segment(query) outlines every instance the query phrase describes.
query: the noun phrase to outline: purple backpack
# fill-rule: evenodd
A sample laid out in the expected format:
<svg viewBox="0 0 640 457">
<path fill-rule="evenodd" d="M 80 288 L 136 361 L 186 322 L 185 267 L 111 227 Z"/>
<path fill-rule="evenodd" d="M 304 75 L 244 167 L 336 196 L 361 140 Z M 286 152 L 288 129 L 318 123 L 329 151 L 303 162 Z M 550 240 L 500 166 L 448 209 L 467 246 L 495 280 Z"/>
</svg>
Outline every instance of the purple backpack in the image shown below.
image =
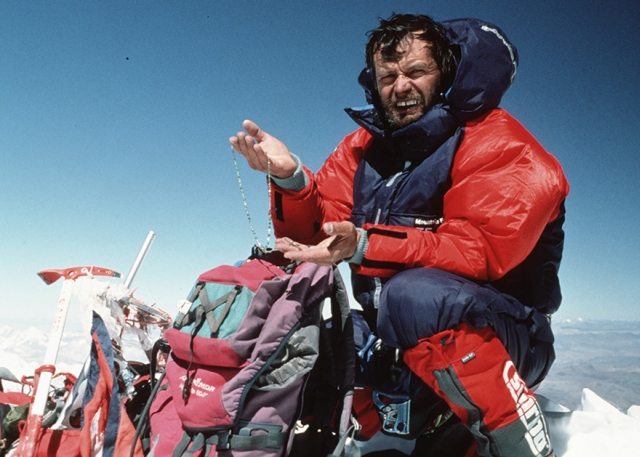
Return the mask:
<svg viewBox="0 0 640 457">
<path fill-rule="evenodd" d="M 201 275 L 171 328 L 165 331 L 165 338 L 171 350 L 162 379 L 157 382 L 148 414 L 151 431 L 149 439 L 149 456 L 288 456 L 294 446 L 294 430 L 303 413 L 308 424 L 332 429 L 338 441 L 337 453 L 342 454 L 348 434 L 354 373 L 353 329 L 343 283 L 336 268 L 319 266 L 311 263 L 291 264 L 284 268 L 259 258 L 246 261 L 238 267 L 220 266 Z M 304 392 L 310 380 L 313 386 L 328 393 L 331 405 L 313 406 L 317 392 Z M 322 306 L 326 298 L 331 298 L 332 316 L 330 321 L 323 321 Z M 325 349 L 340 356 L 320 355 Z M 332 371 L 330 378 L 320 371 Z"/>
</svg>

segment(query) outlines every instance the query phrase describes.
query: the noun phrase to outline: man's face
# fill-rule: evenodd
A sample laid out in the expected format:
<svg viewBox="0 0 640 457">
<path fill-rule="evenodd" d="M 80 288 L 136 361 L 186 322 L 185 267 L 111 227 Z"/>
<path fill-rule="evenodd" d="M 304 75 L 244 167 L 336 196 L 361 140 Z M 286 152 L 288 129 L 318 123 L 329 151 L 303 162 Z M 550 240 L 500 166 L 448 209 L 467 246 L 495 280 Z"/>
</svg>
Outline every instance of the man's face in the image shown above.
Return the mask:
<svg viewBox="0 0 640 457">
<path fill-rule="evenodd" d="M 433 104 L 437 95 L 436 90 L 440 81 L 441 73 L 432 55 L 429 45 L 424 41 L 408 36 L 398 47 L 393 59 L 385 59 L 378 50 L 374 55 L 374 62 L 377 86 L 386 116 L 392 128 L 399 128 L 407 125 L 419 119 Z"/>
</svg>

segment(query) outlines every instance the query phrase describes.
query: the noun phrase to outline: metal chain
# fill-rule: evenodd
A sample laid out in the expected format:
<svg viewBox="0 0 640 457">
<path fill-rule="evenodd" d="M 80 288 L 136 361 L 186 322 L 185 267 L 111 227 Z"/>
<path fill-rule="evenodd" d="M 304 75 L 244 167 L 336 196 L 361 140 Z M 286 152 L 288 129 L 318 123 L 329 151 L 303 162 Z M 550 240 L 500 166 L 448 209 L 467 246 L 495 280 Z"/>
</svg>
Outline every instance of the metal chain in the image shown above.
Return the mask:
<svg viewBox="0 0 640 457">
<path fill-rule="evenodd" d="M 271 206 L 272 185 L 271 168 L 271 160 L 267 154 L 267 183 L 269 207 L 268 210 L 268 221 L 266 246 L 261 245 L 253 225 L 246 198 L 242 182 L 234 148 L 231 147 L 235 169 L 245 211 L 249 225 L 257 246 L 269 250 L 270 248 L 270 242 L 272 229 Z"/>
</svg>

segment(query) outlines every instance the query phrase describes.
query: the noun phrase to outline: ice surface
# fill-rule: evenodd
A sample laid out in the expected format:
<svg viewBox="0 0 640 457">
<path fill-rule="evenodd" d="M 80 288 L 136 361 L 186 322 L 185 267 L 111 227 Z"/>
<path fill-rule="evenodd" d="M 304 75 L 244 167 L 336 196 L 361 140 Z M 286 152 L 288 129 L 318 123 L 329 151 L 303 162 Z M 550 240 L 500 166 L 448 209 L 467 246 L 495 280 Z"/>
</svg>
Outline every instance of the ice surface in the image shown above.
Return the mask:
<svg viewBox="0 0 640 457">
<path fill-rule="evenodd" d="M 552 442 L 558 457 L 637 457 L 640 452 L 640 418 L 625 414 L 588 389 L 584 389 L 582 393 L 582 402 L 580 410 L 568 412 L 545 411 Z M 633 410 L 637 410 L 640 406 L 634 406 Z"/>
</svg>

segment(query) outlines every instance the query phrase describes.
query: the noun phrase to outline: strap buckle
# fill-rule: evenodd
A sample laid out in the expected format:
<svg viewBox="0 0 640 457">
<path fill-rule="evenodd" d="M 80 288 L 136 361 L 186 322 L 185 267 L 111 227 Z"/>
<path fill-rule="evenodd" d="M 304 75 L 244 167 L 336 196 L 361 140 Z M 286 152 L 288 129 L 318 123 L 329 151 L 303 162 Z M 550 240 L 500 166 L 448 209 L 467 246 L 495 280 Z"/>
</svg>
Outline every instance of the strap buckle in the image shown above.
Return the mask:
<svg viewBox="0 0 640 457">
<path fill-rule="evenodd" d="M 224 430 L 216 433 L 217 439 L 216 450 L 226 450 L 230 449 L 231 438 L 232 430 Z"/>
</svg>

